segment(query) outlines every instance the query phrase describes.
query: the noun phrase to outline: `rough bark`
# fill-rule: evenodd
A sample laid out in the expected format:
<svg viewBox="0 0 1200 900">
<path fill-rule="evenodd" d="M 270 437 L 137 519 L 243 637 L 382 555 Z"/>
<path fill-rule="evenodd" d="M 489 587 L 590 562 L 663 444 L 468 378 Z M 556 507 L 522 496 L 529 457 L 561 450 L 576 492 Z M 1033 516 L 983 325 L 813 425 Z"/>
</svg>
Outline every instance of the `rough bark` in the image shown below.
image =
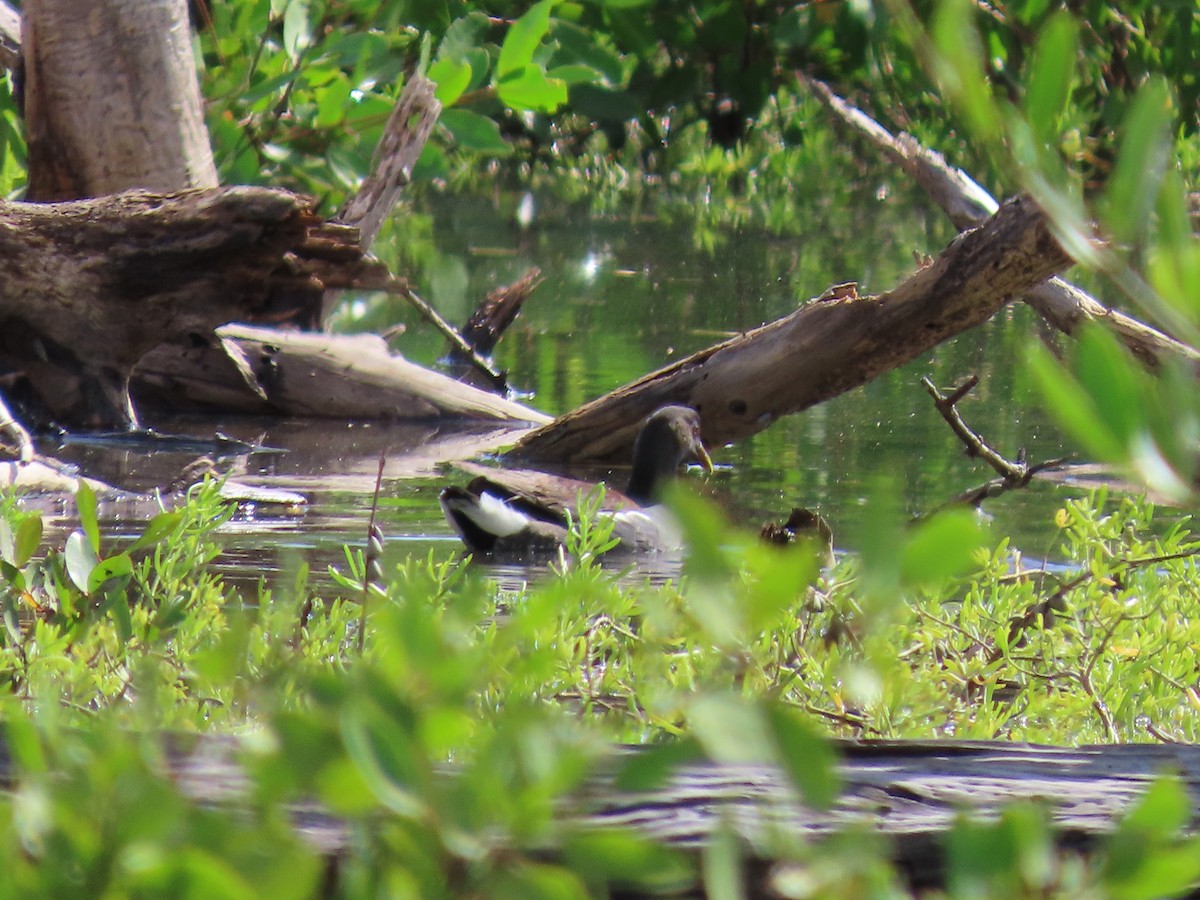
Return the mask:
<svg viewBox="0 0 1200 900">
<path fill-rule="evenodd" d="M 413 76 L 407 82 L 389 118 L 372 160 L 372 170 L 354 196 L 349 199 L 337 217 L 340 221 L 358 228 L 363 249 L 369 248 L 383 223 L 394 207 L 403 189 L 411 180 L 411 173 L 440 114 L 441 105 L 433 95 L 437 85 L 422 76 Z"/>
<path fill-rule="evenodd" d="M 1011 200 L 982 226 L 958 236 L 938 258 L 890 292 L 876 297 L 859 297 L 851 290 L 835 291 L 804 306 L 788 316 L 693 355 L 596 400 L 528 435 L 514 448 L 514 455 L 556 460 L 610 460 L 628 457 L 639 422 L 661 405 L 678 402 L 696 408 L 702 416 L 704 440 L 712 446 L 742 439 L 766 428 L 779 417 L 803 409 L 871 380 L 952 336 L 985 321 L 1008 302 L 1070 265 L 1070 259 L 1052 236 L 1042 212 L 1028 199 Z"/>
<path fill-rule="evenodd" d="M 203 115 L 185 0 L 28 0 L 22 8 L 25 73 L 25 111 L 29 152 L 28 200 L 46 201 L 93 197 L 134 189 L 168 192 L 197 187 L 217 187 L 218 181 Z"/>
<path fill-rule="evenodd" d="M 907 134 L 893 135 L 863 112 L 845 101 L 821 82 L 800 76 L 800 80 L 841 121 L 869 141 L 904 172 L 914 179 L 943 210 L 959 230 L 975 227 L 996 211 L 998 203 L 986 190 L 961 170 L 950 166 L 940 154 L 924 146 Z M 1106 306 L 1084 291 L 1057 276 L 1032 289 L 1022 298 L 1055 329 L 1071 335 L 1086 321 L 1101 322 L 1109 327 L 1135 356 L 1152 368 L 1168 357 L 1180 358 L 1195 367 L 1200 366 L 1200 351 L 1157 330 L 1120 311 Z"/>
<path fill-rule="evenodd" d="M 382 287 L 392 278 L 381 265 L 362 258 L 354 229 L 325 226 L 311 211 L 311 201 L 285 191 L 260 188 L 230 188 L 159 196 L 139 192 L 60 204 L 0 203 L 0 360 L 26 373 L 37 404 L 61 424 L 119 428 L 137 420 L 128 402 L 127 383 L 131 369 L 148 350 L 166 341 L 200 345 L 212 340 L 214 328 L 232 320 L 275 320 L 318 307 L 324 288 L 360 285 Z"/>
</svg>

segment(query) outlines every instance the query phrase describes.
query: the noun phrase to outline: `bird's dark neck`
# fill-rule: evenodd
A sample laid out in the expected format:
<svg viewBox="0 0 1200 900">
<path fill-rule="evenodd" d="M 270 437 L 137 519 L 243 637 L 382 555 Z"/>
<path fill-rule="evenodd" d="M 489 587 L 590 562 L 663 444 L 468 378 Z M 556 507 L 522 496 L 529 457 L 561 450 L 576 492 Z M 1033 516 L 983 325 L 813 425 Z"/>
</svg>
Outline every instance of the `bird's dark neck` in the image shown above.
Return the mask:
<svg viewBox="0 0 1200 900">
<path fill-rule="evenodd" d="M 676 473 L 679 467 L 679 452 L 675 437 L 664 423 L 652 422 L 639 434 L 635 444 L 632 471 L 625 493 L 631 499 L 643 506 L 657 502 L 662 485 Z"/>
</svg>

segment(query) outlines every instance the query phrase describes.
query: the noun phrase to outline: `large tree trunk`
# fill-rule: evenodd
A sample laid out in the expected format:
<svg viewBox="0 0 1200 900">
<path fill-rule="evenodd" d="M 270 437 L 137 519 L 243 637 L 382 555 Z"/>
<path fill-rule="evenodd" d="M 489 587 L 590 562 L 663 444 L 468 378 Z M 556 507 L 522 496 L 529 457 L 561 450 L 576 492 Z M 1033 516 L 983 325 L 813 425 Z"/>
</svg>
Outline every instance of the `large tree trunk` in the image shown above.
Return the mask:
<svg viewBox="0 0 1200 900">
<path fill-rule="evenodd" d="M 25 69 L 25 113 L 29 151 L 29 184 L 26 199 L 41 201 L 94 197 L 137 188 L 161 192 L 219 185 L 204 121 L 185 0 L 27 0 L 22 8 Z"/>
</svg>

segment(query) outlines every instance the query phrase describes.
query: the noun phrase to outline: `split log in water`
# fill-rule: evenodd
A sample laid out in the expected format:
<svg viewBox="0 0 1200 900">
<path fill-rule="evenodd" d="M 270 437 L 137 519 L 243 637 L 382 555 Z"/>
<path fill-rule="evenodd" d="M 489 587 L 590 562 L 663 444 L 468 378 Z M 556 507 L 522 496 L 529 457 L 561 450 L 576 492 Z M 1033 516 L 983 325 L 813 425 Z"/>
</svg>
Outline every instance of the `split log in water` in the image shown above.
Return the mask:
<svg viewBox="0 0 1200 900">
<path fill-rule="evenodd" d="M 876 297 L 859 297 L 853 289 L 835 290 L 779 320 L 704 350 L 594 401 L 528 435 L 515 448 L 514 455 L 551 460 L 610 460 L 627 458 L 639 423 L 656 408 L 669 402 L 690 405 L 702 414 L 704 439 L 713 446 L 742 439 L 768 427 L 781 416 L 799 411 L 863 384 L 957 334 L 987 320 L 1004 305 L 1069 265 L 1070 259 L 1052 235 L 1043 213 L 1028 199 L 1011 200 L 981 226 L 958 237 L 931 263 L 893 290 Z"/>
</svg>

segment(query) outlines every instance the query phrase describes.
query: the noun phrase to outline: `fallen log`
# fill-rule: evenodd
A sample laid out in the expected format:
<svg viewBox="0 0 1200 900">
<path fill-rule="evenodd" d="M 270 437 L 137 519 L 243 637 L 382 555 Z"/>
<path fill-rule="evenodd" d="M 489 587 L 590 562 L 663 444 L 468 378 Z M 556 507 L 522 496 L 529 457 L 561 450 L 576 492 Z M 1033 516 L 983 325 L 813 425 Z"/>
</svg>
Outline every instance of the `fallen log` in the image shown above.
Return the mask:
<svg viewBox="0 0 1200 900">
<path fill-rule="evenodd" d="M 227 324 L 215 330 L 225 353 L 219 357 L 202 350 L 201 355 L 210 363 L 219 361 L 226 364 L 200 371 L 188 361 L 178 375 L 170 368 L 171 356 L 156 354 L 139 368 L 140 392 L 155 392 L 163 401 L 242 412 L 320 418 L 405 420 L 447 418 L 510 423 L 547 423 L 551 418 L 531 408 L 425 368 L 390 352 L 384 340 L 376 335 L 332 335 Z"/>
<path fill-rule="evenodd" d="M 394 280 L 382 265 L 362 255 L 354 229 L 320 222 L 309 199 L 278 189 L 241 187 L 190 191 L 164 195 L 135 192 L 56 204 L 0 202 L 0 361 L 26 374 L 26 415 L 67 425 L 106 428 L 128 427 L 138 421 L 128 397 L 128 381 L 135 364 L 152 348 L 164 342 L 197 346 L 213 341 L 214 328 L 230 321 L 272 321 L 316 310 L 327 287 L 385 288 Z"/>
<path fill-rule="evenodd" d="M 618 790 L 613 773 L 640 748 L 621 749 L 575 793 L 560 801 L 556 818 L 566 833 L 620 828 L 697 856 L 730 831 L 741 846 L 749 896 L 780 896 L 770 887 L 779 848 L 794 847 L 854 828 L 881 835 L 911 887 L 928 889 L 943 884 L 946 836 L 962 817 L 992 822 L 1008 806 L 1021 801 L 1042 806 L 1059 850 L 1082 854 L 1097 850 L 1158 776 L 1179 776 L 1193 798 L 1192 821 L 1200 820 L 1200 748 L 1184 744 L 1097 745 L 1072 748 L 993 741 L 930 740 L 926 741 L 836 741 L 841 790 L 828 810 L 805 806 L 785 773 L 773 765 L 694 762 L 677 765 L 659 787 L 636 791 Z M 243 768 L 247 746 L 235 737 L 202 736 L 179 740 L 167 756 L 168 773 L 184 795 L 201 804 L 237 810 L 247 803 L 253 790 Z M 335 867 L 359 839 L 357 827 L 313 802 L 292 806 L 291 825 Z M 0 777 L 11 787 L 12 775 L 6 752 L 0 747 Z M 540 855 L 555 856 L 553 842 L 539 848 Z M 439 776 L 453 779 L 452 769 Z"/>
<path fill-rule="evenodd" d="M 908 134 L 893 135 L 864 112 L 848 103 L 822 82 L 799 75 L 799 80 L 842 122 L 867 140 L 914 180 L 947 215 L 959 230 L 975 227 L 996 211 L 998 203 L 986 190 L 961 170 L 950 166 L 940 154 L 924 146 Z M 1106 306 L 1085 291 L 1056 276 L 1035 287 L 1022 297 L 1051 326 L 1068 335 L 1074 334 L 1085 321 L 1105 323 L 1137 358 L 1150 367 L 1157 367 L 1165 357 L 1178 357 L 1200 370 L 1200 351 L 1116 309 Z"/>
<path fill-rule="evenodd" d="M 566 461 L 627 459 L 639 423 L 661 404 L 680 403 L 694 407 L 701 413 L 704 439 L 710 446 L 740 440 L 764 429 L 782 416 L 797 412 L 866 382 L 916 356 L 952 336 L 984 322 L 1007 303 L 1068 266 L 1071 261 L 1051 233 L 1043 214 L 1030 199 L 1010 200 L 982 226 L 959 235 L 938 258 L 891 291 L 876 297 L 859 297 L 852 286 L 830 292 L 781 319 L 697 353 L 589 403 L 524 437 L 512 451 L 515 456 Z"/>
</svg>

